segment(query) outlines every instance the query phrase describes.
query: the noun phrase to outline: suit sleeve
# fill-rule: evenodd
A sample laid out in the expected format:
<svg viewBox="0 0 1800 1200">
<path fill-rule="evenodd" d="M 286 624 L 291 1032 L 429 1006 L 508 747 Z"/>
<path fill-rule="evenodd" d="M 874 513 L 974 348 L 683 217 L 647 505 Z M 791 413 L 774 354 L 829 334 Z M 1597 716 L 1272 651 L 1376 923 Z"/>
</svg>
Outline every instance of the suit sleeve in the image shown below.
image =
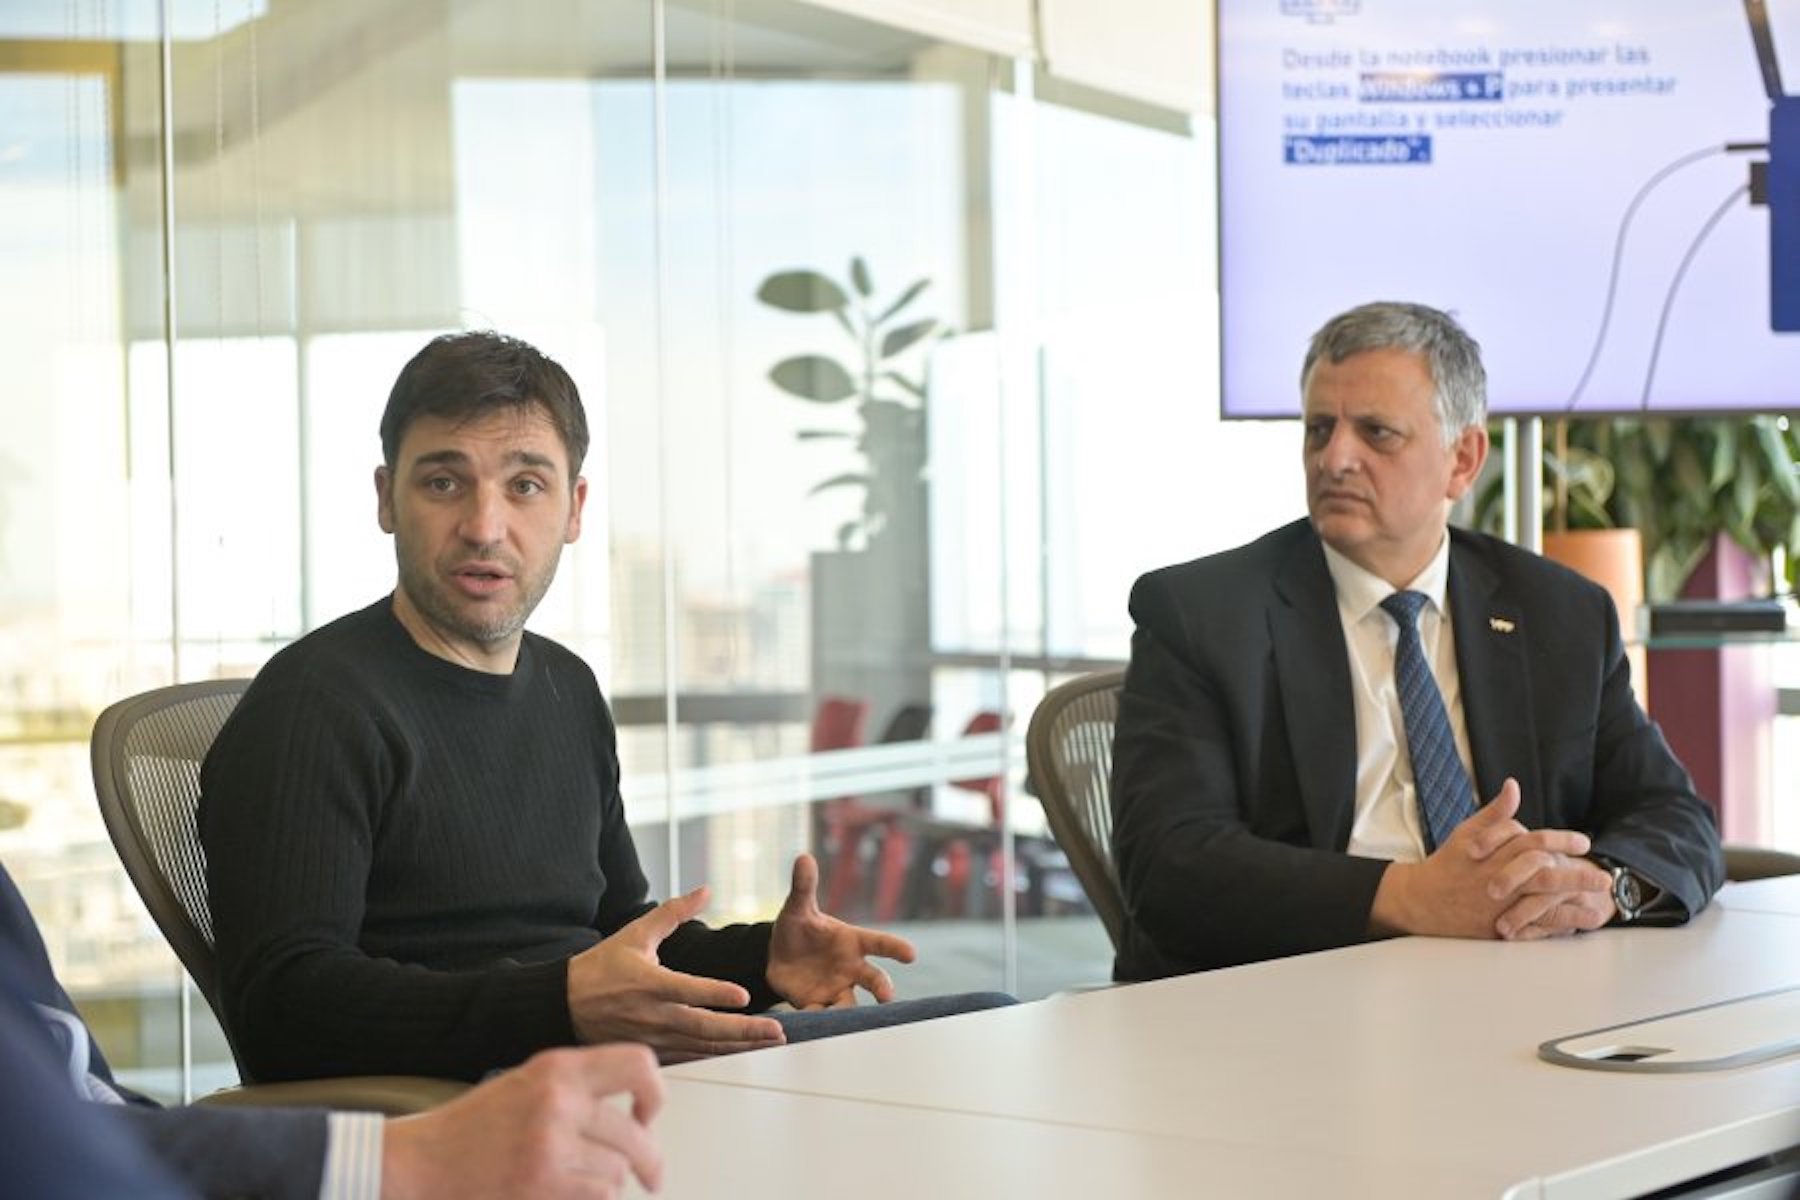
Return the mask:
<svg viewBox="0 0 1800 1200">
<path fill-rule="evenodd" d="M 1603 595 L 1605 618 L 1603 680 L 1595 730 L 1590 809 L 1579 826 L 1591 834 L 1593 853 L 1624 865 L 1655 883 L 1672 901 L 1645 915 L 1645 923 L 1680 924 L 1703 909 L 1724 880 L 1723 856 L 1713 808 L 1698 795 L 1691 777 L 1672 753 L 1659 728 L 1635 702 L 1616 612 Z"/>
<path fill-rule="evenodd" d="M 327 1120 L 324 1110 L 184 1107 L 161 1109 L 127 1106 L 91 1105 L 100 1120 L 122 1127 L 189 1188 L 203 1197 L 255 1197 L 259 1200 L 318 1200 L 327 1140 Z"/>
<path fill-rule="evenodd" d="M 1239 600 L 1234 624 L 1199 628 L 1162 572 L 1140 579 L 1130 599 L 1136 630 L 1114 738 L 1114 848 L 1133 931 L 1117 970 L 1122 978 L 1141 978 L 1224 966 L 1351 944 L 1366 939 L 1369 909 L 1386 863 L 1316 847 L 1301 807 L 1265 626 L 1242 613 L 1261 613 L 1253 601 Z"/>
<path fill-rule="evenodd" d="M 0 1156 L 0 1192 L 42 1200 L 90 1200 L 94 1197 L 128 1197 L 162 1200 L 192 1196 L 196 1190 L 168 1170 L 156 1150 L 113 1113 L 125 1110 L 76 1098 L 66 1063 L 58 1062 L 40 1017 L 30 1009 L 29 990 L 36 970 L 0 941 L 0 1130 L 4 1130 L 5 1150 Z"/>
</svg>

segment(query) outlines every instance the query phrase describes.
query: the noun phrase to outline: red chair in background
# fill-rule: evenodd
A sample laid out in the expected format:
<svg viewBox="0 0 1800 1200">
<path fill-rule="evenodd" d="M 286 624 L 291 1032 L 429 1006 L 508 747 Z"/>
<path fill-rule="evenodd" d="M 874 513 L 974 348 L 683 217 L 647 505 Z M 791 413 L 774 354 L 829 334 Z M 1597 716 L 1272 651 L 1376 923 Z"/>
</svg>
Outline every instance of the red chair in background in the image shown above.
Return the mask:
<svg viewBox="0 0 1800 1200">
<path fill-rule="evenodd" d="M 865 880 L 865 858 L 876 867 L 874 895 L 866 907 L 876 921 L 892 921 L 898 913 L 911 855 L 912 837 L 902 823 L 910 814 L 906 807 L 874 805 L 856 795 L 845 795 L 822 801 L 815 829 L 815 843 L 820 849 L 823 910 L 841 917 L 862 917 Z M 813 722 L 811 749 L 816 752 L 862 747 L 870 705 L 859 699 L 829 696 L 821 700 Z M 925 705 L 902 705 L 883 731 L 882 744 L 921 739 L 929 732 L 931 709 Z"/>
<path fill-rule="evenodd" d="M 984 795 L 988 801 L 990 826 L 985 829 L 973 827 L 966 833 L 954 834 L 944 839 L 932 858 L 941 856 L 943 865 L 942 883 L 944 915 L 959 917 L 967 913 L 972 874 L 979 856 L 987 860 L 981 864 L 984 885 L 990 878 L 997 889 L 1003 876 L 1003 857 L 999 839 L 1004 821 L 1004 779 L 999 773 L 990 776 L 952 781 L 952 786 Z M 973 715 L 962 730 L 964 736 L 1002 732 L 1005 726 L 1003 715 L 993 710 L 982 710 Z M 977 855 L 984 848 L 987 854 Z"/>
<path fill-rule="evenodd" d="M 869 709 L 868 703 L 860 699 L 838 696 L 826 696 L 821 699 L 811 729 L 811 751 L 816 752 L 857 747 L 863 744 Z"/>
<path fill-rule="evenodd" d="M 980 778 L 952 781 L 952 786 L 986 795 L 989 802 L 989 814 L 995 829 L 1002 827 L 1004 815 L 1004 781 L 1002 775 L 996 774 Z M 965 726 L 963 737 L 1001 732 L 1005 727 L 1005 720 L 999 712 L 991 710 L 982 710 L 973 715 Z"/>
</svg>

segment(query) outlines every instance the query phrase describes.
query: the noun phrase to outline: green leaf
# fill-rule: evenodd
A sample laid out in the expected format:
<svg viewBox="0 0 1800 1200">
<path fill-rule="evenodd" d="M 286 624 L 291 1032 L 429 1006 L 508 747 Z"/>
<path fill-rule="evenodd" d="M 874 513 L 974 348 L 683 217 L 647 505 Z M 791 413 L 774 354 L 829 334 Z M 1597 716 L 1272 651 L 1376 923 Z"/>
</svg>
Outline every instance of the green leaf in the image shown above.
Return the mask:
<svg viewBox="0 0 1800 1200">
<path fill-rule="evenodd" d="M 937 325 L 936 319 L 925 319 L 894 329 L 884 336 L 881 346 L 880 357 L 884 359 L 897 355 L 927 336 Z"/>
<path fill-rule="evenodd" d="M 1749 549 L 1756 550 L 1751 530 L 1754 514 L 1758 506 L 1758 494 L 1760 490 L 1760 478 L 1755 470 L 1743 470 L 1733 480 L 1733 497 L 1736 511 L 1730 515 L 1737 518 L 1734 523 L 1733 536 Z"/>
<path fill-rule="evenodd" d="M 804 355 L 785 359 L 770 370 L 769 377 L 778 387 L 800 398 L 822 403 L 832 403 L 846 400 L 857 394 L 856 384 L 846 369 L 832 359 L 817 355 Z"/>
<path fill-rule="evenodd" d="M 1670 462 L 1674 472 L 1675 481 L 1682 490 L 1692 496 L 1710 494 L 1706 472 L 1702 468 L 1698 452 L 1691 441 L 1684 440 L 1673 443 L 1670 455 Z"/>
<path fill-rule="evenodd" d="M 849 298 L 837 283 L 818 272 L 807 270 L 777 272 L 764 280 L 757 293 L 757 298 L 764 303 L 781 310 L 799 313 L 813 313 L 840 310 L 849 303 Z"/>
<path fill-rule="evenodd" d="M 859 295 L 865 298 L 869 297 L 873 291 L 873 285 L 866 262 L 858 255 L 851 260 L 850 271 L 852 282 Z"/>
<path fill-rule="evenodd" d="M 876 324 L 883 324 L 902 310 L 921 294 L 930 285 L 929 277 L 916 281 L 882 312 L 876 319 Z"/>
<path fill-rule="evenodd" d="M 1790 454 L 1780 431 L 1769 418 L 1757 418 L 1752 422 L 1757 442 L 1770 468 L 1769 477 L 1775 489 L 1789 505 L 1800 505 L 1800 464 Z M 1800 553 L 1800 543 L 1793 547 L 1794 552 Z"/>
<path fill-rule="evenodd" d="M 1622 457 L 1616 464 L 1614 491 L 1609 499 L 1622 526 L 1643 528 L 1645 499 L 1653 493 L 1656 481 L 1655 473 L 1649 462 L 1640 454 L 1631 454 Z"/>
<path fill-rule="evenodd" d="M 1605 509 L 1595 504 L 1588 495 L 1572 491 L 1569 496 L 1569 527 L 1576 530 L 1612 528 L 1613 523 Z"/>
<path fill-rule="evenodd" d="M 927 400 L 927 392 L 922 382 L 915 382 L 892 370 L 883 372 L 883 378 L 895 384 L 920 401 Z"/>
<path fill-rule="evenodd" d="M 1728 482 L 1739 469 L 1737 428 L 1732 424 L 1721 421 L 1717 426 L 1711 454 L 1711 469 L 1709 479 L 1709 490 L 1716 492 Z"/>
<path fill-rule="evenodd" d="M 855 472 L 846 472 L 826 480 L 816 485 L 809 490 L 808 495 L 815 495 L 833 488 L 849 486 L 856 486 L 865 487 L 869 486 L 870 480 L 866 474 Z"/>
</svg>

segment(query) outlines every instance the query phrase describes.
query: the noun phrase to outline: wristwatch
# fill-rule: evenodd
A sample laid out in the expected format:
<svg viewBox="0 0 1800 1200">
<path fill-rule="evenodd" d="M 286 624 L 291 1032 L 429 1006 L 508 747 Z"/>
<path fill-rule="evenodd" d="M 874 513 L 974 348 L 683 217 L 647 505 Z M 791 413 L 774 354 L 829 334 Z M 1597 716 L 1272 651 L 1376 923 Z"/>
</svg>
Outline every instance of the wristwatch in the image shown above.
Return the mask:
<svg viewBox="0 0 1800 1200">
<path fill-rule="evenodd" d="M 1616 864 L 1606 864 L 1611 876 L 1611 895 L 1617 911 L 1617 923 L 1628 924 L 1637 920 L 1645 905 L 1646 899 L 1646 890 L 1640 877 L 1626 867 Z"/>
</svg>

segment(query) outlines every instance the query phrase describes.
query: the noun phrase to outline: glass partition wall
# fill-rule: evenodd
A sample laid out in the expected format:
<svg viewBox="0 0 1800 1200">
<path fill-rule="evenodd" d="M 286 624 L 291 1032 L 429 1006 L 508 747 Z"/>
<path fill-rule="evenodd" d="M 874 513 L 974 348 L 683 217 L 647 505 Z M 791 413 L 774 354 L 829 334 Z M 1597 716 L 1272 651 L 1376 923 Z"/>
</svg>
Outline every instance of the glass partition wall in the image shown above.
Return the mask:
<svg viewBox="0 0 1800 1200">
<path fill-rule="evenodd" d="M 172 681 L 250 675 L 275 649 L 390 588 L 393 558 L 373 519 L 377 418 L 396 369 L 431 334 L 492 326 L 538 343 L 581 385 L 595 433 L 585 528 L 532 624 L 590 661 L 618 716 L 628 812 L 658 894 L 710 881 L 716 921 L 771 916 L 798 851 L 819 856 L 826 900 L 845 916 L 905 931 L 922 961 L 894 972 L 903 995 L 1004 986 L 1028 998 L 1108 976 L 1111 952 L 1023 779 L 1025 721 L 1048 685 L 1126 655 L 1125 591 L 1138 570 L 1235 541 L 1267 520 L 1231 488 L 1254 479 L 1284 516 L 1298 511 L 1288 439 L 1251 429 L 1227 462 L 1208 414 L 1214 410 L 1210 149 L 1185 118 L 1053 92 L 1026 65 L 790 0 L 171 0 L 165 6 L 25 0 L 0 15 L 0 339 L 16 383 L 0 400 L 0 854 L 34 905 L 60 968 L 129 1080 L 166 1097 L 232 1080 L 225 1044 L 120 872 L 95 808 L 86 744 L 97 712 L 113 700 Z M 1148 527 L 1138 514 L 1174 501 L 1218 514 Z"/>
</svg>

